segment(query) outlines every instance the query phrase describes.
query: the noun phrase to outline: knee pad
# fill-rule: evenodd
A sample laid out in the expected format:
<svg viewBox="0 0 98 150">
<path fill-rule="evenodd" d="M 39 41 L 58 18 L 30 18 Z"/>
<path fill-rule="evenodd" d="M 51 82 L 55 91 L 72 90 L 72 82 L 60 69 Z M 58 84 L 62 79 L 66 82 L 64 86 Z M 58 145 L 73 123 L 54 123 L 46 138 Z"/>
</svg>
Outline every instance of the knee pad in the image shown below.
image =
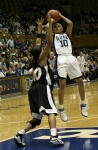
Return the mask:
<svg viewBox="0 0 98 150">
<path fill-rule="evenodd" d="M 32 126 L 32 128 L 35 128 L 36 126 L 41 124 L 41 120 L 37 119 L 33 118 L 35 119 L 33 119 L 29 121 L 28 121 Z"/>
</svg>

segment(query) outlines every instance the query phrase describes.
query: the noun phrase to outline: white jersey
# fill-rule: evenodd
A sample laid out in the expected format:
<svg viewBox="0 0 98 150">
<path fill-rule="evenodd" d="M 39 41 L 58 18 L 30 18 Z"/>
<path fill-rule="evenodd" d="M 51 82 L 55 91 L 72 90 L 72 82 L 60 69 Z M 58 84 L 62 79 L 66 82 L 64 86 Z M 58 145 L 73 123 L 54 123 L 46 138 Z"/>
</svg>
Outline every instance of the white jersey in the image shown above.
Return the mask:
<svg viewBox="0 0 98 150">
<path fill-rule="evenodd" d="M 64 54 L 67 55 L 71 55 L 72 53 L 72 46 L 70 40 L 67 35 L 66 33 L 62 34 L 55 34 L 54 39 L 54 44 L 56 52 L 59 56 L 60 53 L 60 55 Z"/>
</svg>

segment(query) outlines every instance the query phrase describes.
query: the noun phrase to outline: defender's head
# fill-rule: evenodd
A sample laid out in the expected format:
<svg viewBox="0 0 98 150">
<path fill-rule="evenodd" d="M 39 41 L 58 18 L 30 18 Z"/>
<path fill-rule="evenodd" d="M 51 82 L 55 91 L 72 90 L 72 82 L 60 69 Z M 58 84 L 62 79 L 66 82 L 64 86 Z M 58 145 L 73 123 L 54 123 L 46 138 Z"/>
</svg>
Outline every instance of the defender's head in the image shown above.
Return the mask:
<svg viewBox="0 0 98 150">
<path fill-rule="evenodd" d="M 33 47 L 30 52 L 32 56 L 36 58 L 39 57 L 39 56 L 41 52 L 41 50 L 42 50 L 40 45 L 37 45 Z"/>
</svg>

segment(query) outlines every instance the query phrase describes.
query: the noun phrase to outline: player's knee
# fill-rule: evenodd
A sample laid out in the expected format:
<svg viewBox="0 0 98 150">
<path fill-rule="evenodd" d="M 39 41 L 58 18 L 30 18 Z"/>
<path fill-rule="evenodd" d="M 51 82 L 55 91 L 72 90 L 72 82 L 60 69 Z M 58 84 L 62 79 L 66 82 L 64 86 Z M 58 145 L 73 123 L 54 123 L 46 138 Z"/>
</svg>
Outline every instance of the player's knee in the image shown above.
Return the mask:
<svg viewBox="0 0 98 150">
<path fill-rule="evenodd" d="M 3 90 L 3 87 L 1 85 L 0 88 L 0 94 Z"/>
<path fill-rule="evenodd" d="M 32 126 L 32 128 L 35 128 L 36 126 L 41 124 L 41 120 L 37 119 L 33 118 L 35 119 L 33 119 L 29 121 L 28 121 Z"/>
<path fill-rule="evenodd" d="M 65 81 L 61 81 L 60 83 L 59 81 L 59 85 L 60 89 L 65 89 Z"/>
<path fill-rule="evenodd" d="M 76 80 L 78 85 L 81 86 L 83 86 L 83 80 L 84 79 L 80 78 Z"/>
</svg>

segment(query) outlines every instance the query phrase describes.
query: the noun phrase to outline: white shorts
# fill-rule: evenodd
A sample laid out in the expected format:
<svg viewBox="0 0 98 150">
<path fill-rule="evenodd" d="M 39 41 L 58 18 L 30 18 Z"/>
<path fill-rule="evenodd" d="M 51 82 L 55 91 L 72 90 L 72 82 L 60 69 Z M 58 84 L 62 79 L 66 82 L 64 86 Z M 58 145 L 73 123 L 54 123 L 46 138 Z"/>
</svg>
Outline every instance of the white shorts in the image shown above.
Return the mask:
<svg viewBox="0 0 98 150">
<path fill-rule="evenodd" d="M 59 55 L 58 54 L 57 62 L 57 66 L 58 74 L 60 78 L 67 78 L 67 73 L 70 79 L 74 79 L 79 77 L 83 75 L 82 74 L 80 68 L 78 64 L 77 58 L 72 55 L 71 56 Z"/>
</svg>

